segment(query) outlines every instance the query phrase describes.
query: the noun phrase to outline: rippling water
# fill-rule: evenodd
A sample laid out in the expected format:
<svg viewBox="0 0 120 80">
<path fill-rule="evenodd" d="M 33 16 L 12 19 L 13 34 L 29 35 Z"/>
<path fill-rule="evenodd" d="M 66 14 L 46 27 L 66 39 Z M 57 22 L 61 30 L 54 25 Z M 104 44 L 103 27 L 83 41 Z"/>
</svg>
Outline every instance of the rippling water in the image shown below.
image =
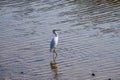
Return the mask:
<svg viewBox="0 0 120 80">
<path fill-rule="evenodd" d="M 0 3 L 0 80 L 106 80 L 110 78 L 113 80 L 120 80 L 120 53 L 119 55 L 120 49 L 120 2 L 115 1 L 111 2 L 103 0 L 104 1 L 94 0 L 15 0 L 1 0 Z M 59 45 L 57 46 L 57 50 L 58 56 L 56 61 L 57 63 L 57 69 L 51 69 L 50 64 L 52 59 L 52 55 L 49 51 L 49 42 L 52 36 L 53 36 L 51 31 L 56 28 L 62 30 L 59 34 Z M 91 76 L 92 73 L 95 73 L 95 77 Z"/>
</svg>

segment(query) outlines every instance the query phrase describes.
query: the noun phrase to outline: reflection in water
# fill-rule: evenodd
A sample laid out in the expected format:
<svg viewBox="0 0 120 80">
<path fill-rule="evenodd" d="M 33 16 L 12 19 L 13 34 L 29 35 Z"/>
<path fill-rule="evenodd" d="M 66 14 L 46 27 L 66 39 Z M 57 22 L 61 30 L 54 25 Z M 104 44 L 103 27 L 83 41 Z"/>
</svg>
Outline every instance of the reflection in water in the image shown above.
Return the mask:
<svg viewBox="0 0 120 80">
<path fill-rule="evenodd" d="M 58 77 L 58 67 L 56 63 L 57 62 L 51 61 L 50 64 L 51 70 L 53 71 L 54 75 L 54 80 L 59 80 Z"/>
</svg>

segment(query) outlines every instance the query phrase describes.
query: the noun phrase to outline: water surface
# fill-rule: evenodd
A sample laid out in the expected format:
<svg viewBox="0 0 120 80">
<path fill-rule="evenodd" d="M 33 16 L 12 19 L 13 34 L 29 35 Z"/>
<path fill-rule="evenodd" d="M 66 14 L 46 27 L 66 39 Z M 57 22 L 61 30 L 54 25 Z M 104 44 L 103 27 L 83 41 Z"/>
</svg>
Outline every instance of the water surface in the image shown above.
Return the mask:
<svg viewBox="0 0 120 80">
<path fill-rule="evenodd" d="M 114 80 L 120 80 L 120 53 L 119 55 L 120 49 L 120 2 L 99 1 L 95 0 L 51 0 L 22 0 L 18 1 L 10 0 L 4 0 L 0 2 L 0 79 L 3 80 L 106 80 L 110 78 Z M 52 59 L 52 55 L 49 51 L 49 44 L 50 40 L 53 35 L 52 33 L 52 29 L 61 29 L 61 32 L 59 34 L 59 45 L 57 46 L 57 50 L 58 56 L 56 61 L 57 63 L 58 70 L 51 70 L 50 63 Z M 95 77 L 91 76 L 92 73 L 95 73 Z"/>
</svg>

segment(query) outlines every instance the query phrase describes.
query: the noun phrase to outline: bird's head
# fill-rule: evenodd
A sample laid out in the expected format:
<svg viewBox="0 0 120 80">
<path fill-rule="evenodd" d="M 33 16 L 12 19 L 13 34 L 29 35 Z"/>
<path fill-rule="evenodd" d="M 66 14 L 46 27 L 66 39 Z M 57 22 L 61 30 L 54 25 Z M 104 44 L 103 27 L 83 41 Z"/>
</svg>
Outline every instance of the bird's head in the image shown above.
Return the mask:
<svg viewBox="0 0 120 80">
<path fill-rule="evenodd" d="M 56 31 L 62 31 L 59 29 L 53 29 L 53 31 L 54 35 Z"/>
</svg>

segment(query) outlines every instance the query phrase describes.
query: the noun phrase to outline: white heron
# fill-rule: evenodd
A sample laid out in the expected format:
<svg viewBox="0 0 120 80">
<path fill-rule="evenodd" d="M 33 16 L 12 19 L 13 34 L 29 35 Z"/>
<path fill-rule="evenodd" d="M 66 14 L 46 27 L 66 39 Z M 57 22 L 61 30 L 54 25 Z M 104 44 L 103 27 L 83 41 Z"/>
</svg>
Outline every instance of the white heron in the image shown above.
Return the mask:
<svg viewBox="0 0 120 80">
<path fill-rule="evenodd" d="M 55 31 L 60 31 L 60 29 L 55 29 L 54 28 L 53 33 L 55 36 L 51 39 L 50 44 L 50 52 L 54 53 L 53 54 L 53 60 L 55 61 L 55 60 L 57 56 L 57 54 L 55 50 L 58 43 L 58 33 Z M 55 57 L 54 55 L 55 53 L 56 55 Z"/>
</svg>

